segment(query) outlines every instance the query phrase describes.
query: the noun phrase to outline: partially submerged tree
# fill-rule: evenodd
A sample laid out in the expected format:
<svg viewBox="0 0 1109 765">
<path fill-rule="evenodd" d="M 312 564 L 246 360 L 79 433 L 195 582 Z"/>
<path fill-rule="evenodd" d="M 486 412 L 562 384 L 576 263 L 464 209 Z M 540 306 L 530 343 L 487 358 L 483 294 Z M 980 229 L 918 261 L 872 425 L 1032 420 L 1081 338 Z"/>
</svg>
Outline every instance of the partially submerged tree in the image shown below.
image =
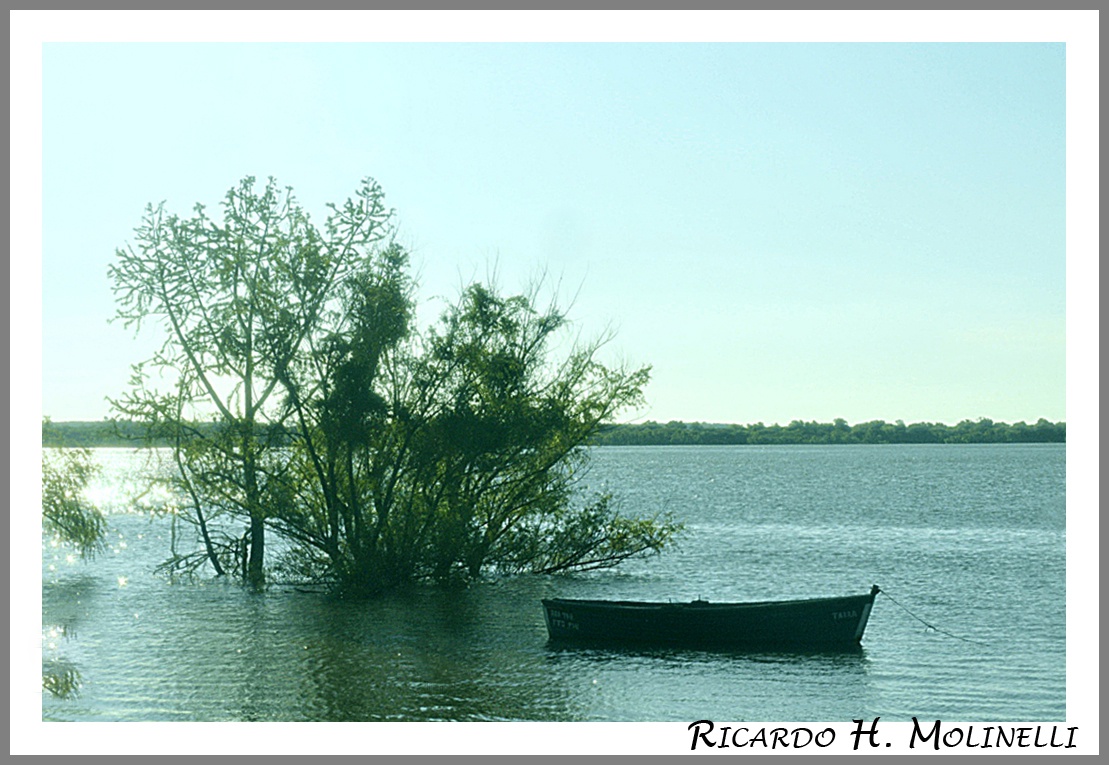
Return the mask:
<svg viewBox="0 0 1109 765">
<path fill-rule="evenodd" d="M 148 365 L 175 376 L 176 391 L 168 396 L 150 393 L 141 385 L 115 404 L 124 416 L 172 423 L 214 421 L 221 427 L 191 436 L 204 439 L 204 470 L 181 470 L 181 480 L 214 509 L 244 516 L 249 524 L 247 578 L 256 587 L 264 582 L 265 521 L 270 510 L 272 473 L 282 463 L 261 433 L 279 422 L 274 416 L 280 372 L 325 323 L 340 286 L 362 262 L 366 251 L 392 232 L 380 188 L 368 179 L 343 207 L 333 206 L 321 233 L 288 189 L 281 190 L 272 178 L 260 192 L 249 177 L 225 195 L 222 220 L 210 219 L 201 204 L 188 219 L 167 213 L 162 205 L 148 207 L 132 246 L 120 249 L 109 272 L 119 305 L 117 315 L 128 327 L 159 319 L 166 330 L 166 342 Z"/>
<path fill-rule="evenodd" d="M 177 486 L 187 498 L 215 570 L 221 571 L 220 544 L 211 543 L 207 519 L 230 517 L 248 521 L 246 580 L 261 585 L 266 528 L 288 542 L 284 565 L 299 576 L 332 583 L 349 592 L 372 593 L 421 579 L 470 580 L 486 570 L 548 572 L 607 566 L 664 547 L 678 527 L 665 519 L 623 519 L 603 495 L 582 503 L 574 488 L 588 457 L 585 447 L 601 425 L 640 400 L 649 371 L 608 368 L 597 359 L 603 342 L 577 343 L 559 355 L 556 347 L 567 331 L 566 316 L 555 306 L 539 311 L 535 294 L 506 297 L 487 285 L 471 284 L 431 331 L 417 332 L 407 253 L 391 239 L 390 218 L 377 185 L 367 179 L 355 199 L 332 209 L 323 232 L 316 230 L 288 191 L 280 193 L 272 180 L 260 195 L 249 178 L 226 196 L 223 223 L 212 222 L 198 205 L 194 219 L 181 220 L 151 206 L 137 233 L 137 246 L 120 251 L 111 272 L 120 304 L 119 315 L 128 325 L 159 317 L 167 330 L 167 343 L 150 363 L 175 375 L 175 389 L 166 395 L 149 391 L 139 369 L 132 392 L 116 405 L 125 415 L 158 425 L 153 433 L 176 444 Z"/>
<path fill-rule="evenodd" d="M 600 426 L 622 409 L 639 401 L 649 371 L 610 369 L 596 359 L 602 342 L 578 343 L 559 358 L 553 346 L 567 327 L 564 314 L 555 306 L 538 312 L 534 295 L 503 297 L 487 286 L 472 284 L 424 338 L 404 333 L 405 283 L 395 262 L 383 280 L 360 292 L 343 335 L 331 337 L 329 364 L 308 385 L 290 384 L 289 405 L 300 425 L 294 456 L 299 462 L 300 488 L 272 522 L 299 545 L 292 551 L 296 570 L 331 580 L 347 591 L 374 592 L 425 578 L 447 581 L 472 580 L 487 570 L 550 572 L 611 566 L 636 555 L 661 550 L 678 528 L 665 519 L 623 519 L 604 495 L 582 508 L 575 489 L 589 457 L 585 447 Z"/>
</svg>

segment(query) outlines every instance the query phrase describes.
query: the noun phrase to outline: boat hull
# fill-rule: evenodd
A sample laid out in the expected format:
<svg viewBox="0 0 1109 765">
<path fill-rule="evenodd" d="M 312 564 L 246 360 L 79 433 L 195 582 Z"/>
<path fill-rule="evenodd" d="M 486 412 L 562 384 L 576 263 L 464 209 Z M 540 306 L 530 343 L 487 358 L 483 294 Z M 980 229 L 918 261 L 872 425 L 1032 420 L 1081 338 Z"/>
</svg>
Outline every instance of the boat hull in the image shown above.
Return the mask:
<svg viewBox="0 0 1109 765">
<path fill-rule="evenodd" d="M 554 642 L 767 649 L 822 649 L 859 647 L 878 589 L 876 585 L 867 595 L 800 600 L 741 603 L 713 603 L 702 601 L 679 603 L 553 599 L 543 601 L 549 637 Z"/>
</svg>

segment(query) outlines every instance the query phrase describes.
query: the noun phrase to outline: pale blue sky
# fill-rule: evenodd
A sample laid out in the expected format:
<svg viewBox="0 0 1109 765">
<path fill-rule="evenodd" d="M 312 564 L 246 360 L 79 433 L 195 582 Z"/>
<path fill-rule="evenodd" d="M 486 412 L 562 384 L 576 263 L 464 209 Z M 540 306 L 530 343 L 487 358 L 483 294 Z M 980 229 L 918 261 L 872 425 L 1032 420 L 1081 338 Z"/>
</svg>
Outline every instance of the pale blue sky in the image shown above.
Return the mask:
<svg viewBox="0 0 1109 765">
<path fill-rule="evenodd" d="M 43 48 L 42 412 L 56 419 L 98 419 L 109 413 L 104 399 L 125 389 L 130 364 L 149 356 L 149 345 L 108 321 L 114 308 L 106 272 L 115 249 L 128 241 L 146 203 L 163 200 L 184 214 L 198 201 L 213 205 L 244 175 L 275 176 L 321 217 L 325 201 L 342 201 L 366 174 L 381 182 L 421 279 L 424 319 L 438 314 L 435 298 L 495 266 L 505 289 L 518 289 L 540 269 L 561 280 L 565 296 L 578 295 L 571 315 L 587 335 L 615 327 L 612 357 L 654 366 L 645 407 L 624 419 L 786 423 L 794 419 L 941 421 L 1066 419 L 1065 50 L 1063 43 L 927 44 L 298 44 L 49 43 Z"/>
</svg>

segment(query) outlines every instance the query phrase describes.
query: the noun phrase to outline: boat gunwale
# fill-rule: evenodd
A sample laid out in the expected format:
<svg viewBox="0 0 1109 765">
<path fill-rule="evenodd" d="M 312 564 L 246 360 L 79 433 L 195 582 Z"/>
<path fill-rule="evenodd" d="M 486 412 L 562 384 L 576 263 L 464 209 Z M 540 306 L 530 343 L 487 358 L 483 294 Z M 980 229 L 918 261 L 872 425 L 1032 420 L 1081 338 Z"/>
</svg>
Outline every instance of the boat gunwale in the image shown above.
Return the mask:
<svg viewBox="0 0 1109 765">
<path fill-rule="evenodd" d="M 848 600 L 868 600 L 872 602 L 878 593 L 876 591 L 864 594 L 785 600 L 718 602 L 702 600 L 671 602 L 647 601 L 627 601 L 592 599 L 553 598 L 541 600 L 544 606 L 563 604 L 581 607 L 643 609 L 670 609 L 675 608 L 716 609 L 725 609 L 802 606 Z"/>
</svg>

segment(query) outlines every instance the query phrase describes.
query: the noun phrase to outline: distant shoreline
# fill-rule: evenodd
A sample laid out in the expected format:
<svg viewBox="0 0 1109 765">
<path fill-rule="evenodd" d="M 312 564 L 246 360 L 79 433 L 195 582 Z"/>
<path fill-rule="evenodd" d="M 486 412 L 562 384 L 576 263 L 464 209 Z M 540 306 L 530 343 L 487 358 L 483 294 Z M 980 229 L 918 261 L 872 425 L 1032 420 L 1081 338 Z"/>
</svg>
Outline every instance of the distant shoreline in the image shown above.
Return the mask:
<svg viewBox="0 0 1109 765">
<path fill-rule="evenodd" d="M 1035 423 L 1001 423 L 984 418 L 976 421 L 964 420 L 957 424 L 886 422 L 880 420 L 850 425 L 841 419 L 828 423 L 793 421 L 788 425 L 688 423 L 684 422 L 621 424 L 603 426 L 591 443 L 598 446 L 715 445 L 792 445 L 1058 443 L 1066 443 L 1066 422 L 1053 423 L 1041 418 Z M 83 447 L 88 448 L 162 446 L 170 445 L 168 441 L 147 440 L 142 424 L 125 421 L 95 421 L 44 422 L 42 429 L 42 446 L 50 448 Z"/>
<path fill-rule="evenodd" d="M 957 424 L 887 422 L 879 420 L 850 425 L 840 418 L 831 423 L 794 421 L 787 425 L 740 425 L 672 422 L 663 424 L 654 422 L 605 426 L 593 443 L 599 445 L 839 445 L 862 444 L 976 444 L 999 443 L 1066 443 L 1066 422 L 1052 423 L 1042 418 L 1032 425 L 1022 422 L 1011 424 L 982 419 L 975 421 L 965 420 Z"/>
</svg>

